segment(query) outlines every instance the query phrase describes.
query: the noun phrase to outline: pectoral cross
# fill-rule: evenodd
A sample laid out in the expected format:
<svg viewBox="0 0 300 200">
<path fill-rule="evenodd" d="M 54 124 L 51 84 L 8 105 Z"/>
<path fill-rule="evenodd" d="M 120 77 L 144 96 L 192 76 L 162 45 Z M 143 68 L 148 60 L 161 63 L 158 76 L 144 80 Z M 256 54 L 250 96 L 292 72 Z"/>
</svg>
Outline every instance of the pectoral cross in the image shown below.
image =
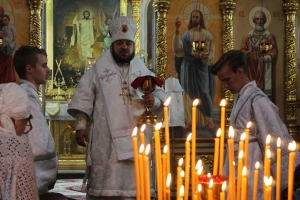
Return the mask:
<svg viewBox="0 0 300 200">
<path fill-rule="evenodd" d="M 131 106 L 132 104 L 132 98 L 133 96 L 129 93 L 130 92 L 126 93 L 127 88 L 128 87 L 123 85 L 121 90 L 122 90 L 121 94 L 118 95 L 121 96 L 123 100 L 123 105 L 125 105 L 126 97 L 129 98 L 130 104 Z"/>
</svg>

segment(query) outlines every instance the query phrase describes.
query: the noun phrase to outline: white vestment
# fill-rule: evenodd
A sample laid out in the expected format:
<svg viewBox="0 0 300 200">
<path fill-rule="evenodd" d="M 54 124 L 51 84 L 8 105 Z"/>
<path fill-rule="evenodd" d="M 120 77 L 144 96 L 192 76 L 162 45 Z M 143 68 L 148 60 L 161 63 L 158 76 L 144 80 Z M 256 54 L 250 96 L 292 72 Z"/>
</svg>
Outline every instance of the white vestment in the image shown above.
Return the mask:
<svg viewBox="0 0 300 200">
<path fill-rule="evenodd" d="M 27 92 L 29 96 L 31 103 L 31 110 L 32 120 L 31 118 L 32 130 L 28 134 L 24 134 L 21 136 L 28 140 L 29 144 L 31 145 L 34 158 L 34 165 L 36 174 L 36 178 L 39 192 L 39 195 L 48 191 L 48 186 L 52 184 L 56 181 L 56 177 L 58 168 L 58 161 L 55 148 L 55 144 L 51 133 L 48 126 L 45 118 L 41 111 L 40 107 L 40 103 L 36 87 L 35 85 L 28 81 L 21 79 L 20 82 L 20 86 L 24 88 Z"/>
<path fill-rule="evenodd" d="M 33 165 L 33 157 L 31 148 L 26 140 L 19 136 L 4 132 L 0 130 L 0 200 L 20 200 L 22 199 L 39 200 L 38 193 L 35 177 L 35 173 Z"/>
<path fill-rule="evenodd" d="M 120 81 L 121 73 L 109 50 L 108 49 L 100 58 L 93 67 L 86 72 L 82 77 L 67 111 L 75 117 L 76 113 L 81 112 L 86 113 L 93 122 L 90 128 L 90 139 L 87 152 L 87 165 L 88 181 L 87 188 L 88 195 L 99 196 L 136 197 L 135 176 L 133 157 L 132 137 L 131 137 L 132 131 L 137 124 L 138 116 L 142 114 L 145 109 L 142 97 L 143 94 L 137 89 L 130 87 L 130 92 L 132 96 L 132 103 L 130 106 L 130 99 L 126 98 L 125 106 L 123 101 Z M 151 73 L 136 55 L 130 63 L 128 84 L 131 84 L 138 76 L 155 75 Z M 151 110 L 156 113 L 162 111 L 162 105 L 157 103 L 158 100 L 164 101 L 166 97 L 163 89 L 157 86 L 153 93 L 156 102 L 154 106 Z M 150 140 L 150 134 L 145 134 L 145 142 Z M 151 196 L 154 196 L 154 190 L 152 185 L 151 190 Z"/>
<path fill-rule="evenodd" d="M 230 126 L 233 126 L 234 130 L 234 139 L 235 143 L 234 148 L 235 162 L 238 163 L 238 144 L 241 134 L 245 131 L 247 123 L 251 120 L 252 124 L 250 129 L 249 140 L 248 173 L 248 199 L 252 199 L 253 193 L 255 162 L 260 162 L 259 179 L 258 177 L 259 182 L 257 194 L 257 200 L 264 200 L 263 191 L 264 155 L 267 135 L 270 134 L 271 136 L 270 148 L 271 152 L 271 175 L 276 181 L 276 160 L 277 138 L 281 138 L 282 159 L 281 166 L 281 191 L 287 187 L 288 167 L 288 159 L 289 155 L 288 144 L 294 140 L 289 134 L 287 128 L 280 118 L 279 115 L 277 106 L 272 103 L 269 99 L 256 85 L 255 81 L 251 81 L 242 88 L 237 96 L 236 96 L 230 118 Z M 224 175 L 228 176 L 228 158 L 227 155 L 224 165 Z M 300 155 L 297 153 L 295 164 L 296 167 L 300 162 Z M 236 168 L 235 172 L 237 172 L 237 165 L 236 163 Z M 273 187 L 273 192 L 276 190 Z"/>
</svg>

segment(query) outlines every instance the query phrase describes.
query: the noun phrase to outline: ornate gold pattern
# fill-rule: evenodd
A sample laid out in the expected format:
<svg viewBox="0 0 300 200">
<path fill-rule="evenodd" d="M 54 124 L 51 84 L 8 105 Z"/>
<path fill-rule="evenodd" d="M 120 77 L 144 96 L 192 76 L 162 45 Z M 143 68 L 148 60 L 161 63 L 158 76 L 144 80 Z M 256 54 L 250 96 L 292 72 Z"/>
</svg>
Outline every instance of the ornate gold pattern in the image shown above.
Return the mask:
<svg viewBox="0 0 300 200">
<path fill-rule="evenodd" d="M 132 10 L 133 10 L 132 14 L 132 18 L 136 21 L 137 25 L 137 32 L 135 38 L 135 52 L 140 52 L 140 0 L 132 0 Z"/>
<path fill-rule="evenodd" d="M 166 67 L 167 61 L 167 45 L 166 41 L 167 25 L 166 16 L 168 11 L 170 7 L 170 1 L 168 0 L 154 0 L 153 5 L 157 14 L 156 27 L 156 73 L 157 77 L 163 80 L 163 81 L 167 79 L 168 78 L 166 73 L 167 71 Z"/>
<path fill-rule="evenodd" d="M 29 6 L 30 14 L 30 45 L 32 46 L 36 46 L 40 48 L 42 43 L 41 40 L 41 10 L 44 3 L 44 1 L 42 0 L 27 0 L 27 5 Z"/>
<path fill-rule="evenodd" d="M 297 133 L 297 123 L 296 108 L 297 110 L 296 103 L 296 74 L 295 70 L 296 62 L 296 33 L 295 35 L 296 23 L 295 16 L 298 9 L 298 3 L 294 0 L 285 0 L 283 4 L 283 9 L 286 15 L 285 38 L 285 80 L 285 113 L 286 125 L 291 136 L 295 136 Z"/>
</svg>

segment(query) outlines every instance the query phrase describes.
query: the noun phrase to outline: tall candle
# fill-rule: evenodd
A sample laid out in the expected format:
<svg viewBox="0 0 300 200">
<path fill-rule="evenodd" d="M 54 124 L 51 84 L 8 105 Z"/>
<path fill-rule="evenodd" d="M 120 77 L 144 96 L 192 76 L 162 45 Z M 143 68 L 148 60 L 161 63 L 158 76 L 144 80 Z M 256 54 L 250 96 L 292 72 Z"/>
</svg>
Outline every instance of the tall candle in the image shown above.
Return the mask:
<svg viewBox="0 0 300 200">
<path fill-rule="evenodd" d="M 149 143 L 146 147 L 144 159 L 145 176 L 144 180 L 145 184 L 144 182 L 145 190 L 145 200 L 150 200 L 150 175 L 149 160 L 148 156 L 150 151 L 150 145 Z"/>
<path fill-rule="evenodd" d="M 200 170 L 202 166 L 202 161 L 200 158 L 197 162 L 195 169 L 196 170 L 194 179 L 195 181 L 196 187 L 199 183 L 199 181 L 198 176 L 199 178 L 198 170 Z M 196 190 L 197 192 L 197 189 Z"/>
<path fill-rule="evenodd" d="M 254 175 L 254 179 L 253 194 L 253 200 L 257 200 L 257 196 L 258 182 L 258 176 L 259 162 L 257 161 L 255 165 Z"/>
<path fill-rule="evenodd" d="M 202 195 L 201 197 L 202 189 L 202 185 L 200 184 L 199 183 L 197 187 L 198 193 L 198 200 L 202 200 Z"/>
<path fill-rule="evenodd" d="M 244 166 L 242 172 L 242 187 L 241 196 L 241 200 L 246 200 L 247 198 L 246 192 L 247 184 L 247 177 L 246 179 L 247 172 L 247 168 L 248 167 Z"/>
<path fill-rule="evenodd" d="M 140 145 L 144 144 L 143 145 L 145 146 L 144 135 L 144 131 L 146 126 L 147 125 L 143 124 L 140 129 Z"/>
<path fill-rule="evenodd" d="M 142 200 L 145 199 L 145 192 L 144 179 L 145 181 L 144 172 L 144 165 L 143 167 L 144 163 L 143 159 L 144 155 L 143 157 L 144 151 L 144 145 L 142 145 L 144 144 L 140 145 L 139 153 L 141 154 L 138 155 L 139 159 L 139 170 L 140 174 L 141 188 L 140 186 L 141 190 L 141 198 Z"/>
<path fill-rule="evenodd" d="M 185 188 L 184 189 L 184 185 L 181 185 L 180 188 L 180 194 L 177 198 L 177 200 L 183 200 Z"/>
<path fill-rule="evenodd" d="M 270 144 L 269 146 L 271 139 L 271 137 L 269 133 L 266 138 L 265 154 L 264 159 L 264 163 L 268 162 L 267 161 L 267 150 L 270 149 Z M 264 176 L 266 173 L 266 169 L 264 166 Z"/>
<path fill-rule="evenodd" d="M 277 142 L 277 152 L 276 169 L 276 200 L 280 200 L 280 193 L 281 177 L 281 151 L 280 144 L 281 146 L 281 141 L 280 137 L 278 137 Z"/>
<path fill-rule="evenodd" d="M 136 188 L 136 199 L 139 200 L 140 200 L 141 196 L 140 189 L 140 183 L 141 185 L 140 180 L 139 172 L 138 155 L 138 147 L 136 135 L 137 133 L 137 127 L 135 127 L 132 134 L 132 138 L 134 154 L 134 160 L 135 172 Z"/>
<path fill-rule="evenodd" d="M 168 111 L 168 106 L 171 100 L 171 97 L 168 97 L 166 101 L 164 103 L 164 115 L 165 131 L 165 143 L 169 148 L 170 146 L 169 132 L 169 128 Z M 167 174 L 171 173 L 170 172 L 170 151 L 168 151 L 166 155 L 167 164 L 166 168 L 167 166 Z"/>
<path fill-rule="evenodd" d="M 225 200 L 225 194 L 226 186 L 226 182 L 225 180 L 222 184 L 222 191 L 220 193 L 220 200 Z"/>
<path fill-rule="evenodd" d="M 213 190 L 212 192 L 213 184 L 213 179 L 210 179 L 208 191 L 208 200 L 213 200 Z"/>
<path fill-rule="evenodd" d="M 233 139 L 234 135 L 234 131 L 232 126 L 229 127 L 229 132 L 228 137 L 229 137 L 227 141 L 228 145 L 228 151 L 229 169 L 229 180 L 228 191 L 230 199 L 234 199 L 235 195 L 235 181 L 234 164 L 233 166 L 234 158 L 234 141 Z"/>
<path fill-rule="evenodd" d="M 177 182 L 176 180 L 177 185 L 176 194 L 177 192 L 176 196 L 180 196 L 179 195 L 180 190 L 179 192 L 180 188 L 180 187 L 182 183 L 181 179 L 182 180 L 180 176 L 181 170 L 182 172 L 182 167 L 181 167 L 183 163 L 183 158 L 180 158 L 178 162 L 177 171 L 177 177 L 176 175 Z"/>
<path fill-rule="evenodd" d="M 155 127 L 155 136 L 154 134 L 155 142 L 155 153 L 156 165 L 157 187 L 157 195 L 158 199 L 162 199 L 162 175 L 161 158 L 161 152 L 160 139 L 160 135 L 159 131 L 162 123 L 157 123 Z"/>
<path fill-rule="evenodd" d="M 271 158 L 270 160 L 271 156 L 271 152 L 270 149 L 267 149 L 266 152 L 266 158 L 267 156 L 266 162 L 264 168 L 265 166 L 265 175 L 263 175 L 269 177 L 270 176 L 271 162 Z"/>
<path fill-rule="evenodd" d="M 288 181 L 288 200 L 292 200 L 293 196 L 294 179 L 295 160 L 295 155 L 296 144 L 294 140 L 293 142 L 289 143 L 288 148 L 290 150 L 289 157 Z"/>
<path fill-rule="evenodd" d="M 166 158 L 166 154 L 168 150 L 168 148 L 166 144 L 163 150 L 162 161 L 162 179 L 163 179 L 162 183 L 163 191 L 163 196 L 165 200 L 166 198 L 167 193 L 166 190 L 166 185 L 167 173 Z"/>
<path fill-rule="evenodd" d="M 190 142 L 192 135 L 191 133 L 190 133 L 187 138 L 185 144 L 185 159 L 186 157 L 185 162 L 185 184 L 184 189 L 185 187 L 185 191 L 184 194 L 185 192 L 184 198 L 185 200 L 189 200 L 188 199 L 189 192 L 188 194 L 189 188 L 189 184 L 190 168 Z"/>
<path fill-rule="evenodd" d="M 170 172 L 167 176 L 166 185 L 166 198 L 164 199 L 169 200 L 170 200 L 171 195 L 170 192 L 171 177 L 171 173 Z"/>
<path fill-rule="evenodd" d="M 244 165 L 248 168 L 249 168 L 248 165 L 248 159 L 249 151 L 248 153 L 249 149 L 249 136 L 251 124 L 252 124 L 251 121 L 247 123 L 245 132 L 246 134 L 245 139 L 245 143 L 244 158 Z"/>
<path fill-rule="evenodd" d="M 198 106 L 199 100 L 197 99 L 193 101 L 192 114 L 192 144 L 191 167 L 191 173 L 192 173 L 191 177 L 195 177 L 195 170 L 196 152 L 196 108 L 197 104 Z M 192 179 L 192 191 L 195 191 L 196 188 L 194 179 Z M 186 194 L 185 196 L 187 196 Z"/>
<path fill-rule="evenodd" d="M 220 125 L 221 129 L 220 144 L 220 154 L 219 171 L 219 175 L 223 175 L 224 156 L 224 145 L 225 129 L 225 109 L 226 103 L 225 99 L 223 99 L 220 104 L 221 108 L 221 118 Z"/>
<path fill-rule="evenodd" d="M 240 200 L 241 198 L 241 186 L 242 176 L 243 160 L 243 150 L 241 150 L 240 152 L 239 150 L 238 161 L 238 173 L 237 188 L 237 200 Z"/>
<path fill-rule="evenodd" d="M 220 140 L 219 138 L 221 134 L 221 129 L 219 128 L 217 132 L 217 134 L 215 140 L 214 152 L 213 171 L 213 175 L 217 175 L 218 171 L 219 162 L 218 158 L 219 160 L 219 152 Z"/>
</svg>

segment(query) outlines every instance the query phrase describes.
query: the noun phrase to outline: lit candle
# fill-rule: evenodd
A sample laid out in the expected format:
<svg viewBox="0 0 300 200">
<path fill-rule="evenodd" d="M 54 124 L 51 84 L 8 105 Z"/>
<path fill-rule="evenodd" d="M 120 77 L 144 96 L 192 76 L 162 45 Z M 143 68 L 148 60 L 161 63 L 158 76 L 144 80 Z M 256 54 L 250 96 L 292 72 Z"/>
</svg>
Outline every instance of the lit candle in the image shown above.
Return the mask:
<svg viewBox="0 0 300 200">
<path fill-rule="evenodd" d="M 267 176 L 264 176 L 265 193 L 265 200 L 271 200 L 271 187 L 272 177 L 268 178 Z"/>
<path fill-rule="evenodd" d="M 269 143 L 270 145 L 271 137 L 269 133 L 266 138 L 265 154 L 264 159 L 264 166 L 267 161 L 267 150 L 270 149 Z M 264 176 L 266 173 L 266 167 L 264 167 Z"/>
<path fill-rule="evenodd" d="M 142 145 L 142 143 L 145 147 L 144 134 L 145 126 L 147 125 L 143 124 L 140 129 L 140 135 L 139 133 L 140 137 L 140 145 Z"/>
<path fill-rule="evenodd" d="M 168 112 L 168 106 L 171 100 L 171 97 L 168 97 L 166 101 L 164 103 L 164 116 L 165 132 L 165 144 L 169 147 L 170 147 L 169 134 L 169 129 Z M 166 168 L 167 166 L 167 174 L 171 173 L 170 172 L 170 151 L 168 151 L 166 155 L 167 164 Z"/>
<path fill-rule="evenodd" d="M 132 134 L 133 147 L 134 151 L 134 160 L 135 172 L 136 188 L 136 196 L 137 200 L 140 200 L 141 195 L 140 190 L 140 183 L 141 185 L 140 180 L 139 172 L 138 155 L 138 148 L 136 135 L 137 133 L 137 127 L 135 127 Z"/>
<path fill-rule="evenodd" d="M 280 200 L 280 193 L 281 177 L 281 151 L 280 144 L 281 146 L 281 141 L 280 137 L 278 137 L 277 142 L 277 153 L 276 170 L 276 200 Z"/>
<path fill-rule="evenodd" d="M 247 123 L 245 132 L 246 134 L 245 139 L 245 143 L 244 158 L 244 165 L 248 168 L 249 168 L 248 165 L 248 159 L 249 151 L 248 153 L 249 149 L 249 136 L 251 124 L 252 124 L 251 121 Z"/>
<path fill-rule="evenodd" d="M 265 175 L 263 175 L 269 177 L 270 176 L 271 162 L 271 158 L 270 160 L 271 156 L 271 152 L 270 149 L 267 149 L 266 152 L 266 158 L 267 156 L 266 162 L 264 168 L 265 166 Z"/>
<path fill-rule="evenodd" d="M 219 138 L 221 134 L 221 129 L 219 128 L 217 132 L 216 138 L 215 139 L 214 154 L 213 172 L 213 175 L 217 175 L 218 168 L 219 164 L 218 165 L 219 161 L 218 163 L 219 155 L 219 148 L 220 140 Z"/>
<path fill-rule="evenodd" d="M 184 199 L 187 200 L 188 200 L 189 188 L 189 183 L 190 167 L 190 142 L 192 135 L 191 133 L 190 133 L 187 138 L 185 144 L 185 185 L 184 189 L 185 187 L 185 191 L 184 194 L 185 192 Z"/>
<path fill-rule="evenodd" d="M 253 194 L 253 200 L 257 200 L 257 196 L 258 182 L 258 173 L 259 165 L 260 165 L 258 161 L 257 161 L 255 165 L 254 175 L 254 179 Z"/>
<path fill-rule="evenodd" d="M 295 161 L 295 155 L 296 144 L 294 140 L 293 142 L 289 143 L 288 148 L 290 151 L 289 156 L 289 160 L 288 183 L 288 200 L 292 200 L 293 196 L 294 179 L 294 175 Z"/>
<path fill-rule="evenodd" d="M 197 99 L 193 101 L 192 114 L 192 148 L 191 165 L 191 177 L 195 177 L 195 170 L 196 152 L 196 108 L 197 104 L 198 106 L 199 100 Z M 194 192 L 196 188 L 194 179 L 192 179 L 192 191 Z M 185 196 L 187 196 L 186 194 Z"/>
<path fill-rule="evenodd" d="M 170 200 L 171 195 L 170 194 L 170 190 L 171 178 L 171 174 L 170 172 L 167 176 L 166 185 L 166 200 Z"/>
<path fill-rule="evenodd" d="M 223 99 L 220 104 L 221 108 L 221 120 L 220 122 L 221 126 L 220 124 L 221 129 L 220 144 L 220 154 L 219 171 L 219 175 L 223 175 L 224 156 L 224 145 L 225 129 L 225 109 L 226 103 L 225 99 Z"/>
<path fill-rule="evenodd" d="M 200 184 L 199 183 L 197 187 L 198 193 L 198 200 L 202 200 L 201 191 L 202 193 L 202 185 Z"/>
<path fill-rule="evenodd" d="M 241 134 L 240 139 L 238 152 L 241 152 L 239 151 L 243 150 L 245 154 L 244 147 L 244 142 L 246 137 L 246 133 L 245 132 Z"/>
<path fill-rule="evenodd" d="M 234 135 L 234 131 L 232 126 L 229 127 L 228 140 L 227 139 L 228 147 L 228 151 L 229 169 L 229 180 L 228 191 L 230 199 L 234 199 L 235 195 L 235 181 L 234 164 L 233 166 L 234 160 L 234 139 L 233 141 Z"/>
<path fill-rule="evenodd" d="M 222 191 L 220 193 L 220 200 L 225 200 L 225 194 L 226 186 L 226 182 L 225 180 L 222 184 Z"/>
<path fill-rule="evenodd" d="M 155 141 L 155 153 L 156 165 L 157 187 L 157 195 L 158 199 L 162 199 L 162 175 L 161 158 L 161 154 L 160 137 L 159 130 L 160 130 L 162 123 L 157 123 L 155 127 L 155 137 L 154 135 Z"/>
<path fill-rule="evenodd" d="M 237 188 L 237 200 L 240 200 L 241 198 L 241 186 L 242 176 L 243 160 L 243 150 L 241 150 L 240 152 L 239 150 L 238 161 L 238 173 Z"/>
<path fill-rule="evenodd" d="M 180 188 L 180 193 L 178 197 L 177 196 L 177 200 L 183 200 L 185 188 L 184 189 L 184 185 L 181 185 Z"/>
<path fill-rule="evenodd" d="M 246 179 L 247 172 L 247 168 L 248 167 L 244 166 L 242 172 L 242 187 L 241 196 L 241 200 L 246 200 L 247 198 L 246 192 L 247 184 L 247 177 Z"/>
<path fill-rule="evenodd" d="M 213 184 L 213 179 L 210 179 L 208 191 L 208 200 L 213 200 L 213 190 L 212 192 Z"/>
<path fill-rule="evenodd" d="M 176 194 L 177 192 L 176 196 L 179 196 L 180 189 L 181 183 L 182 185 L 182 180 L 180 176 L 181 170 L 182 172 L 182 167 L 181 167 L 183 163 L 183 158 L 180 158 L 178 162 L 177 171 L 177 175 L 176 179 L 177 177 L 177 183 L 176 181 L 177 185 Z"/>
<path fill-rule="evenodd" d="M 196 170 L 194 180 L 195 180 L 195 184 L 198 185 L 199 184 L 199 180 L 198 176 L 199 178 L 198 170 L 200 170 L 202 166 L 202 161 L 200 158 L 197 162 L 195 169 Z"/>
<path fill-rule="evenodd" d="M 167 173 L 166 158 L 166 154 L 168 150 L 168 149 L 167 145 L 165 145 L 163 150 L 162 161 L 162 176 L 163 182 L 162 180 L 163 194 L 165 200 L 166 198 L 166 183 Z"/>
<path fill-rule="evenodd" d="M 139 156 L 139 170 L 140 174 L 141 188 L 140 186 L 141 190 L 141 198 L 142 200 L 145 199 L 145 192 L 144 179 L 145 181 L 144 172 L 144 165 L 143 167 L 144 161 L 143 162 L 144 158 L 143 160 L 144 155 L 143 157 L 144 151 L 144 145 L 142 145 L 144 144 L 140 145 L 139 153 L 138 158 Z"/>
<path fill-rule="evenodd" d="M 149 143 L 146 147 L 144 159 L 145 175 L 145 180 L 144 178 L 145 185 L 144 183 L 145 187 L 145 200 L 150 200 L 150 175 L 149 160 L 148 156 L 150 151 L 150 145 Z"/>
</svg>

